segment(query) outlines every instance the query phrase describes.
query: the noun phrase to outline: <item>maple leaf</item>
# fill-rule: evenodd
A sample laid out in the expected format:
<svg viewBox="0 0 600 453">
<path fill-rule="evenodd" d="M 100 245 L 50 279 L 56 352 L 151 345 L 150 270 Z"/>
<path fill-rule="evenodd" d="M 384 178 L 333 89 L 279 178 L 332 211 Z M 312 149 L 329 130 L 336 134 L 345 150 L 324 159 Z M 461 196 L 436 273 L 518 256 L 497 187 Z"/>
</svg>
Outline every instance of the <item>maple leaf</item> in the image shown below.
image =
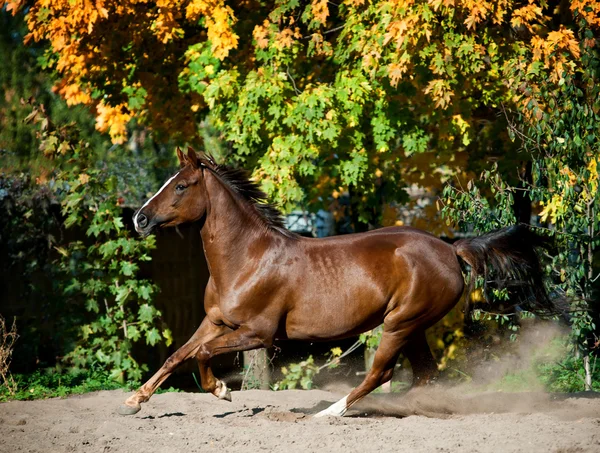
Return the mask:
<svg viewBox="0 0 600 453">
<path fill-rule="evenodd" d="M 326 0 L 313 0 L 311 6 L 312 13 L 315 20 L 322 23 L 326 23 L 327 17 L 329 16 L 328 1 Z"/>
<path fill-rule="evenodd" d="M 269 42 L 268 36 L 269 32 L 269 28 L 270 22 L 267 20 L 265 20 L 262 25 L 256 25 L 253 31 L 253 36 L 256 41 L 258 47 L 262 49 L 266 48 L 268 46 Z"/>
</svg>

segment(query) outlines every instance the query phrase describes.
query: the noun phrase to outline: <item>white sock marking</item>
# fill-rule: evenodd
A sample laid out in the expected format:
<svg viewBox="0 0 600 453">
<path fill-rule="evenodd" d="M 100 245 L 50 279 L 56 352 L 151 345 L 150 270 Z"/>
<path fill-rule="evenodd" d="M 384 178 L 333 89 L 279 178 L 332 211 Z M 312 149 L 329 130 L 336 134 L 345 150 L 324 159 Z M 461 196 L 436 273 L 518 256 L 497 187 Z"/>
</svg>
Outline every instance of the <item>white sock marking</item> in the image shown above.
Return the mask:
<svg viewBox="0 0 600 453">
<path fill-rule="evenodd" d="M 347 401 L 348 395 L 343 398 L 326 409 L 316 414 L 314 417 L 318 418 L 326 416 L 337 416 L 339 417 L 344 416 L 347 410 Z"/>
<path fill-rule="evenodd" d="M 177 172 L 177 173 L 167 180 L 163 185 L 151 198 L 147 200 L 144 204 L 137 212 L 133 219 L 134 223 L 135 229 L 138 230 L 138 225 L 137 218 L 140 211 L 144 208 L 156 197 L 168 186 L 171 181 L 177 177 L 180 172 Z"/>
<path fill-rule="evenodd" d="M 221 399 L 225 399 L 227 396 L 228 389 L 224 381 L 219 381 L 221 385 L 221 388 L 218 394 L 218 398 Z"/>
</svg>

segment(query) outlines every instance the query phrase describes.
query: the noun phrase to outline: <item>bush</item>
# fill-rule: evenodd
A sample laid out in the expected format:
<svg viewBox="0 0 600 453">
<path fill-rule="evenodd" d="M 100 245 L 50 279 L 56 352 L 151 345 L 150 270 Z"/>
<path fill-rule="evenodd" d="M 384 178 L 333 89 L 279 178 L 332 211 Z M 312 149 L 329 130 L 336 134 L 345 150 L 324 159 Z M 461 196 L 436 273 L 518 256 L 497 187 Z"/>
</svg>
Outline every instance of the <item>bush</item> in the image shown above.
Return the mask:
<svg viewBox="0 0 600 453">
<path fill-rule="evenodd" d="M 56 397 L 62 397 L 73 394 L 80 394 L 94 391 L 119 389 L 125 386 L 116 382 L 110 377 L 109 373 L 100 369 L 84 370 L 79 370 L 67 372 L 61 372 L 54 368 L 48 368 L 41 370 L 37 370 L 33 373 L 29 374 L 19 374 L 15 375 L 16 390 L 13 394 L 4 386 L 0 387 L 0 401 L 6 401 L 11 399 L 22 400 L 29 400 Z"/>
</svg>

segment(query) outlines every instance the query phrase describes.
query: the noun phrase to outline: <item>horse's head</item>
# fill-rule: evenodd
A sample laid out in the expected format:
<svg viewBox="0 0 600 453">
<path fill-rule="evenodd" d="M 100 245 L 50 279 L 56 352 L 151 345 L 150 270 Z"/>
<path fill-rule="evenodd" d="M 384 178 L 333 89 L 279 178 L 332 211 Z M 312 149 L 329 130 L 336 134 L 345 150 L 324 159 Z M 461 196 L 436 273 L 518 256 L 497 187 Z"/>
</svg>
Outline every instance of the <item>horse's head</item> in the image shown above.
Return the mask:
<svg viewBox="0 0 600 453">
<path fill-rule="evenodd" d="M 177 148 L 177 153 L 180 163 L 180 171 L 167 180 L 163 186 L 134 214 L 133 219 L 136 231 L 145 236 L 149 234 L 157 227 L 176 226 L 185 223 L 197 221 L 202 218 L 206 211 L 207 201 L 205 194 L 204 176 L 203 171 L 205 165 L 198 157 L 193 149 L 189 147 L 187 155 Z"/>
</svg>

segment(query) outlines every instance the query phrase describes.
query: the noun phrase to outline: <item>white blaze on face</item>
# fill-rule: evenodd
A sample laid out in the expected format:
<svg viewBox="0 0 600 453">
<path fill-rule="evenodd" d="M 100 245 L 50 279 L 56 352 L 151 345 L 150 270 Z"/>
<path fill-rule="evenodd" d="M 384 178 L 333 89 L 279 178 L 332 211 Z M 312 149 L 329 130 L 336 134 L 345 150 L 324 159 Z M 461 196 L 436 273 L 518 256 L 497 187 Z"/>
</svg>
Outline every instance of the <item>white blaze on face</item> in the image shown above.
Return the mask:
<svg viewBox="0 0 600 453">
<path fill-rule="evenodd" d="M 136 231 L 139 231 L 138 226 L 137 218 L 140 212 L 156 197 L 176 178 L 180 172 L 177 172 L 177 173 L 167 180 L 163 185 L 151 198 L 147 200 L 144 204 L 136 213 L 136 214 L 133 219 Z"/>
</svg>

